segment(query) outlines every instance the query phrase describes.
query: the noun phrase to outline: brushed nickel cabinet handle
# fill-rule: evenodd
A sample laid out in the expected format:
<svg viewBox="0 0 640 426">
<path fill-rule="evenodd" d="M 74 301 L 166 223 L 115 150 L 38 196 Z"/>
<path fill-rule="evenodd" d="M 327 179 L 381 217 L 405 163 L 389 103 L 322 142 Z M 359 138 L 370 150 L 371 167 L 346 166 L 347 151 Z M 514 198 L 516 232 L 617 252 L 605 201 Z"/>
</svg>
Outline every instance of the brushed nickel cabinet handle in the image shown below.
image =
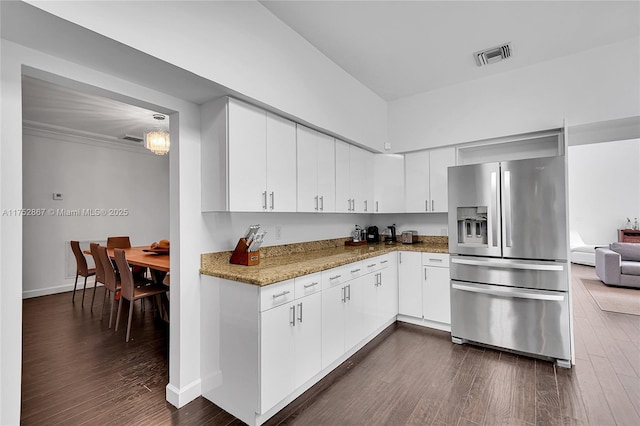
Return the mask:
<svg viewBox="0 0 640 426">
<path fill-rule="evenodd" d="M 276 298 L 284 296 L 290 293 L 290 291 L 283 291 L 283 292 L 276 294 L 272 295 L 273 299 L 278 299 Z"/>
</svg>

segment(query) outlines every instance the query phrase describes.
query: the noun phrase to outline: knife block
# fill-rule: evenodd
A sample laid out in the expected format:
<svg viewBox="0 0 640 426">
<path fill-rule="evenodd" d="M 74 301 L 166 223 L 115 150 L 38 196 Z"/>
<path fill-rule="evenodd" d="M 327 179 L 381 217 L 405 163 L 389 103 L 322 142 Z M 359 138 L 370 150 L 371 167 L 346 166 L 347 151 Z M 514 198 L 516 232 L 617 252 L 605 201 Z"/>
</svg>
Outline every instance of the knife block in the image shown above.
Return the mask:
<svg viewBox="0 0 640 426">
<path fill-rule="evenodd" d="M 248 250 L 248 246 L 246 241 L 244 238 L 240 238 L 231 256 L 230 261 L 231 264 L 235 264 L 249 266 L 258 265 L 260 261 L 260 251 L 250 252 Z"/>
</svg>

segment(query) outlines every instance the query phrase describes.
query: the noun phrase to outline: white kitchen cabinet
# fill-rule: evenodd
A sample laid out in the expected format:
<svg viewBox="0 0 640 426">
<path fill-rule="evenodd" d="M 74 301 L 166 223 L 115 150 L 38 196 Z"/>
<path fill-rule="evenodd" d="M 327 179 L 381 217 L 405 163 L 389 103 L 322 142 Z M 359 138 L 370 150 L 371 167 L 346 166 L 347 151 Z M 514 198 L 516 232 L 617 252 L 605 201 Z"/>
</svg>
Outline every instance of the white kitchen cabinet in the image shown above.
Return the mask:
<svg viewBox="0 0 640 426">
<path fill-rule="evenodd" d="M 455 147 L 446 147 L 436 149 L 409 153 L 405 154 L 405 211 L 410 213 L 423 212 L 448 212 L 447 167 L 455 165 Z"/>
<path fill-rule="evenodd" d="M 335 143 L 333 138 L 298 124 L 297 132 L 297 212 L 335 212 Z"/>
<path fill-rule="evenodd" d="M 267 410 L 292 392 L 295 388 L 294 368 L 295 358 L 295 331 L 294 327 L 295 309 L 295 302 L 290 302 L 261 313 L 261 319 L 260 347 L 261 401 L 262 412 Z"/>
<path fill-rule="evenodd" d="M 373 212 L 373 189 L 372 174 L 373 154 L 363 149 L 336 139 L 335 151 L 336 179 L 336 212 L 348 213 L 352 212 L 359 213 L 369 213 Z"/>
<path fill-rule="evenodd" d="M 345 331 L 344 352 L 348 351 L 361 341 L 367 336 L 367 326 L 366 321 L 367 315 L 365 311 L 366 307 L 364 297 L 365 297 L 363 281 L 365 277 L 359 277 L 347 283 L 346 287 L 345 306 Z"/>
<path fill-rule="evenodd" d="M 280 212 L 296 212 L 296 126 L 294 122 L 267 112 L 266 121 L 266 181 L 267 205 L 265 211 Z"/>
<path fill-rule="evenodd" d="M 356 262 L 328 270 L 322 272 L 322 369 L 330 365 L 347 351 L 366 337 L 366 318 L 363 285 L 363 277 L 366 273 L 363 262 Z"/>
<path fill-rule="evenodd" d="M 201 129 L 202 143 L 201 147 L 202 171 L 202 211 L 259 212 L 271 211 L 278 212 L 296 212 L 296 131 L 295 123 L 267 112 L 259 108 L 231 98 L 223 98 L 201 106 Z"/>
<path fill-rule="evenodd" d="M 449 254 L 423 253 L 423 288 L 422 295 L 423 319 L 449 325 L 451 321 L 450 294 Z"/>
<path fill-rule="evenodd" d="M 404 156 L 392 154 L 373 154 L 373 161 L 374 202 L 373 209 L 373 213 L 399 213 L 404 212 L 405 207 L 404 174 Z"/>
<path fill-rule="evenodd" d="M 417 318 L 422 318 L 422 254 L 419 252 L 400 251 L 398 254 L 398 308 L 399 314 L 405 315 Z"/>
<path fill-rule="evenodd" d="M 304 384 L 314 376 L 321 371 L 322 366 L 321 359 L 321 342 L 322 312 L 321 306 L 322 299 L 320 291 L 296 300 L 295 304 L 296 310 L 296 324 L 294 328 L 294 386 L 296 388 Z"/>
<path fill-rule="evenodd" d="M 319 290 L 307 296 L 301 297 L 294 300 L 267 310 L 261 313 L 260 347 L 261 401 L 262 412 L 266 411 L 272 407 L 310 379 L 321 370 L 321 294 Z M 283 289 L 268 295 L 272 298 L 278 298 L 288 296 L 291 292 L 279 297 L 287 290 Z"/>
<path fill-rule="evenodd" d="M 390 320 L 394 319 L 398 312 L 398 299 L 397 272 L 396 263 L 390 259 L 395 253 L 364 260 L 363 263 L 369 273 L 364 276 L 363 291 L 365 322 L 365 336 L 370 334 L 381 327 Z"/>
<path fill-rule="evenodd" d="M 344 352 L 345 330 L 345 297 L 346 285 L 339 284 L 328 289 L 322 290 L 322 326 L 321 330 L 322 338 L 322 369 L 326 368 L 341 356 Z"/>
</svg>

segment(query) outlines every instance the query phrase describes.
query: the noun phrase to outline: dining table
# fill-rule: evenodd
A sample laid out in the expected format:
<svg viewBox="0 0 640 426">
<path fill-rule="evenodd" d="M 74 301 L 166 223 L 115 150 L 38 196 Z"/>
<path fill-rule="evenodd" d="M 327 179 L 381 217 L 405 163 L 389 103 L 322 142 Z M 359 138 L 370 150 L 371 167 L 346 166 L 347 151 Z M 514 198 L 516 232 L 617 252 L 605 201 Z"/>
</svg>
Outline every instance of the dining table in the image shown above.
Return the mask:
<svg viewBox="0 0 640 426">
<path fill-rule="evenodd" d="M 147 246 L 136 246 L 122 249 L 125 253 L 126 260 L 129 265 L 149 268 L 153 282 L 169 286 L 170 282 L 167 275 L 170 271 L 170 255 L 160 250 L 154 250 Z M 159 314 L 162 319 L 169 322 L 169 305 L 168 294 L 164 294 L 157 297 L 156 303 Z M 115 261 L 114 249 L 107 249 L 108 256 Z M 84 250 L 83 253 L 91 255 L 91 250 Z"/>
</svg>

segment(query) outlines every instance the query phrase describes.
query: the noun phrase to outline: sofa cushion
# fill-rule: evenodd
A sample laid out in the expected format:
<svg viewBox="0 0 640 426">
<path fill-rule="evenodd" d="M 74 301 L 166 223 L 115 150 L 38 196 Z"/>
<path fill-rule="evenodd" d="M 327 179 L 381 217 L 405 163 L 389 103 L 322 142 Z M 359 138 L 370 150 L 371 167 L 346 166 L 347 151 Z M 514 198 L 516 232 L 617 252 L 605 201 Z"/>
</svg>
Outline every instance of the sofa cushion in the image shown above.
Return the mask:
<svg viewBox="0 0 640 426">
<path fill-rule="evenodd" d="M 610 249 L 620 254 L 623 261 L 640 261 L 640 244 L 636 243 L 624 243 L 616 242 L 610 244 Z"/>
<path fill-rule="evenodd" d="M 621 273 L 625 275 L 636 275 L 640 276 L 640 262 L 630 261 L 622 261 L 621 264 Z"/>
</svg>

